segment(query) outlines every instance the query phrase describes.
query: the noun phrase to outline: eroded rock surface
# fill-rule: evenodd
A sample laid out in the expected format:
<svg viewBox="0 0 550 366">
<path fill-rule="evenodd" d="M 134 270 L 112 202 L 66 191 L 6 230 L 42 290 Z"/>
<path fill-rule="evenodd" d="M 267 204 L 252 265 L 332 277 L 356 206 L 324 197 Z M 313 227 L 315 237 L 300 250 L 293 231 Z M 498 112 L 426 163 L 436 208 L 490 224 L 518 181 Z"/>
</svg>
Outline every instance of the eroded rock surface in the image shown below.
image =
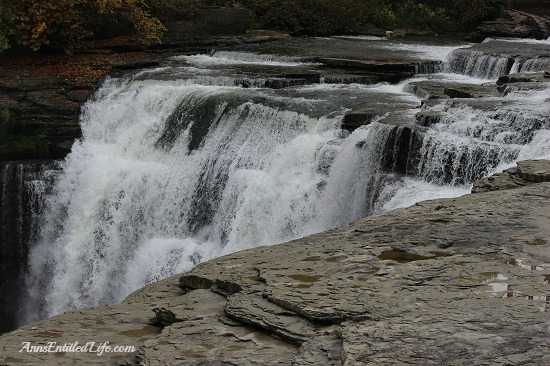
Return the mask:
<svg viewBox="0 0 550 366">
<path fill-rule="evenodd" d="M 548 313 L 550 306 L 550 183 L 534 183 L 547 178 L 549 162 L 529 161 L 518 164 L 524 179 L 533 183 L 523 187 L 418 203 L 414 206 L 357 221 L 348 226 L 274 246 L 250 249 L 203 263 L 191 271 L 153 284 L 135 292 L 119 305 L 71 311 L 44 321 L 28 325 L 0 337 L 0 364 L 31 364 L 52 365 L 116 363 L 126 365 L 450 365 L 466 364 L 487 365 L 541 365 L 550 363 L 550 320 Z M 138 347 L 133 354 L 60 354 L 19 352 L 25 340 L 36 344 L 96 341 Z"/>
</svg>

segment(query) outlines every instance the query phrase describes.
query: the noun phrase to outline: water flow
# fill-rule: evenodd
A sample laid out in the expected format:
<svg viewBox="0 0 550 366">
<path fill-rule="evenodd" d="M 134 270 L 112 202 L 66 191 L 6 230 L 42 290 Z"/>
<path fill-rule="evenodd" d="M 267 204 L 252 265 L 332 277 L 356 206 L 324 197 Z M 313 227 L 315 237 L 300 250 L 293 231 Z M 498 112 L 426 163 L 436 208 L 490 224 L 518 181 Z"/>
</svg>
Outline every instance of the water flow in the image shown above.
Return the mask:
<svg viewBox="0 0 550 366">
<path fill-rule="evenodd" d="M 416 174 L 428 182 L 458 184 L 471 184 L 476 180 L 502 167 L 507 166 L 519 159 L 544 158 L 548 156 L 550 141 L 548 137 L 550 126 L 550 108 L 545 101 L 550 92 L 549 88 L 543 90 L 516 92 L 501 98 L 487 98 L 483 103 L 450 101 L 440 104 L 430 110 L 442 113 L 441 120 L 426 132 L 419 154 L 421 158 Z"/>
<path fill-rule="evenodd" d="M 42 238 L 31 254 L 30 294 L 34 295 L 28 313 L 42 317 L 78 307 L 117 302 L 133 290 L 150 282 L 190 268 L 200 262 L 219 255 L 255 246 L 278 243 L 344 224 L 369 213 L 375 197 L 369 193 L 371 181 L 376 180 L 379 147 L 371 143 L 369 149 L 356 148 L 357 140 L 379 141 L 385 126 L 375 125 L 358 131 L 348 138 L 340 129 L 341 113 L 317 116 L 278 107 L 294 105 L 294 109 L 311 110 L 311 101 L 276 95 L 269 90 L 197 85 L 189 81 L 163 81 L 138 79 L 108 80 L 92 101 L 85 106 L 82 118 L 83 140 L 75 144 L 63 165 L 63 171 L 48 201 L 48 212 L 42 223 Z"/>
<path fill-rule="evenodd" d="M 21 309 L 20 305 L 21 297 L 24 293 L 24 276 L 26 268 L 26 260 L 30 245 L 38 230 L 37 223 L 37 218 L 41 211 L 44 195 L 49 185 L 49 173 L 54 164 L 50 162 L 32 161 L 25 161 L 17 162 L 0 162 L 0 255 L 2 264 L 0 268 L 0 276 L 2 283 L 0 291 L 0 333 L 12 330 L 15 326 L 15 320 L 19 315 Z"/>
<path fill-rule="evenodd" d="M 512 68 L 514 61 L 511 57 L 504 56 L 484 53 L 484 52 L 461 48 L 453 51 L 447 60 L 445 71 L 452 73 L 464 74 L 472 77 L 488 79 L 495 79 L 501 76 L 508 74 Z"/>
<path fill-rule="evenodd" d="M 548 155 L 548 121 L 529 114 L 536 102 L 532 95 L 508 94 L 512 106 L 526 104 L 524 109 L 514 107 L 490 110 L 449 102 L 433 108 L 446 115 L 434 128 L 416 130 L 413 111 L 401 115 L 404 120 L 380 119 L 351 133 L 339 129 L 344 112 L 365 107 L 408 109 L 417 106 L 420 100 L 403 92 L 404 85 L 321 84 L 278 90 L 265 89 L 263 82 L 241 84 L 243 74 L 235 70 L 238 64 L 256 70 L 280 68 L 287 73 L 294 67 L 315 66 L 297 57 L 238 52 L 216 52 L 209 55 L 177 57 L 170 66 L 119 79 L 109 79 L 84 108 L 81 120 L 83 135 L 63 164 L 63 171 L 47 201 L 47 214 L 42 218 L 40 239 L 30 254 L 29 297 L 26 322 L 74 308 L 118 302 L 134 290 L 150 282 L 183 271 L 207 259 L 246 248 L 282 242 L 338 226 L 367 215 L 413 203 L 424 198 L 449 197 L 466 193 L 472 180 L 520 157 Z M 421 140 L 417 168 L 407 172 L 418 176 L 403 178 L 390 169 L 397 166 L 387 157 L 413 163 L 412 138 Z M 449 64 L 463 63 L 462 73 L 482 77 L 498 75 L 501 71 L 477 72 L 480 68 L 453 60 L 463 56 L 451 54 Z M 481 55 L 479 64 L 491 64 L 490 69 L 501 70 L 500 60 L 487 60 Z M 433 65 L 437 68 L 443 51 L 438 47 Z M 407 132 L 411 139 L 397 138 Z"/>
</svg>

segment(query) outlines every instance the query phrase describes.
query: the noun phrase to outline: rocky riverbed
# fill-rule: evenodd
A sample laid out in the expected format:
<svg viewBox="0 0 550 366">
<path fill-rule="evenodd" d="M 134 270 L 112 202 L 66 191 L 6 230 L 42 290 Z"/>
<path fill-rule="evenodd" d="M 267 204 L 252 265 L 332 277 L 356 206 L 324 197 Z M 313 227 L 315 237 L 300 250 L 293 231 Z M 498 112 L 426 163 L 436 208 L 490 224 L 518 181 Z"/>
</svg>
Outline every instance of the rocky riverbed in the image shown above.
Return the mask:
<svg viewBox="0 0 550 366">
<path fill-rule="evenodd" d="M 151 365 L 419 365 L 542 365 L 550 363 L 549 347 L 550 267 L 550 219 L 548 210 L 550 199 L 550 161 L 521 162 L 508 174 L 500 174 L 475 185 L 485 191 L 456 198 L 421 202 L 411 207 L 359 220 L 344 227 L 274 246 L 250 249 L 203 263 L 190 271 L 150 285 L 131 294 L 121 304 L 71 311 L 37 323 L 30 324 L 0 337 L 0 364 L 59 365 L 88 364 Z M 24 341 L 36 345 L 73 343 L 71 342 L 136 346 L 135 353 L 20 353 Z M 512 173 L 522 179 L 516 188 L 507 183 Z"/>
</svg>

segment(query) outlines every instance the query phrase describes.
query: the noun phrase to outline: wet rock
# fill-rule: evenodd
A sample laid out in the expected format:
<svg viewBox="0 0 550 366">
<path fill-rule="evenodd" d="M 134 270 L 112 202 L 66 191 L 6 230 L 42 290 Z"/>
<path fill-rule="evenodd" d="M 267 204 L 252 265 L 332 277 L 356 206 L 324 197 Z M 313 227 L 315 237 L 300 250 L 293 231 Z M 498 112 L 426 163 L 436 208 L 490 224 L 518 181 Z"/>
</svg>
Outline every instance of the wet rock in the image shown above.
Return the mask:
<svg viewBox="0 0 550 366">
<path fill-rule="evenodd" d="M 294 86 L 306 85 L 308 83 L 306 79 L 296 79 L 289 78 L 285 79 L 270 79 L 265 81 L 264 86 L 266 88 L 277 89 L 281 89 Z"/>
<path fill-rule="evenodd" d="M 460 83 L 449 83 L 434 81 L 421 81 L 408 84 L 404 89 L 404 91 L 415 95 L 420 98 L 425 100 L 455 98 L 477 98 L 498 96 L 502 96 L 502 93 L 498 91 L 497 87 L 494 83 L 489 83 L 481 85 L 477 85 Z"/>
<path fill-rule="evenodd" d="M 45 179 L 43 175 L 47 171 L 55 171 L 57 167 L 56 161 L 46 160 L 33 160 L 29 161 L 16 161 L 0 162 L 0 256 L 1 260 L 0 271 L 1 284 L 0 291 L 0 333 L 16 329 L 16 320 L 20 316 L 22 299 L 24 297 L 25 279 L 29 249 L 38 232 L 36 216 L 40 214 L 43 203 L 44 195 L 50 191 L 52 183 L 51 179 Z"/>
<path fill-rule="evenodd" d="M 420 158 L 420 150 L 424 138 L 425 128 L 410 122 L 416 118 L 409 112 L 393 112 L 377 121 L 392 127 L 385 142 L 382 154 L 382 166 L 384 169 L 402 174 L 410 174 L 415 172 L 417 166 Z"/>
<path fill-rule="evenodd" d="M 271 74 L 267 76 L 273 78 L 278 78 L 300 80 L 305 80 L 305 84 L 315 84 L 320 83 L 321 79 L 321 74 L 317 72 L 301 72 L 297 73 L 287 73 Z"/>
<path fill-rule="evenodd" d="M 440 122 L 444 115 L 444 113 L 437 111 L 424 110 L 420 112 L 418 112 L 415 116 L 416 122 L 421 126 L 425 127 L 429 127 L 434 125 Z"/>
<path fill-rule="evenodd" d="M 415 63 L 415 73 L 418 74 L 432 74 L 437 73 L 443 71 L 443 63 L 442 61 L 432 60 L 428 60 L 426 61 L 419 61 Z"/>
<path fill-rule="evenodd" d="M 442 93 L 442 89 L 441 85 L 437 83 L 430 82 L 424 81 L 426 82 L 416 82 L 410 83 L 405 86 L 404 91 L 412 94 L 424 100 L 430 99 L 449 98 Z"/>
<path fill-rule="evenodd" d="M 370 124 L 373 120 L 375 118 L 379 115 L 379 112 L 373 108 L 365 109 L 351 112 L 345 115 L 342 121 L 341 128 L 349 131 L 353 131 L 359 127 Z"/>
<path fill-rule="evenodd" d="M 454 88 L 445 88 L 443 93 L 451 98 L 471 98 L 474 96 L 468 92 L 467 91 Z"/>
<path fill-rule="evenodd" d="M 356 84 L 369 85 L 378 83 L 381 80 L 376 76 L 361 75 L 347 74 L 332 74 L 328 75 L 323 75 L 323 82 L 327 84 Z"/>
<path fill-rule="evenodd" d="M 502 76 L 497 80 L 497 84 L 502 85 L 500 84 L 515 83 L 536 82 L 545 81 L 544 79 L 545 77 L 543 72 L 538 73 L 516 73 Z"/>
<path fill-rule="evenodd" d="M 417 65 L 413 62 L 385 62 L 366 60 L 361 60 L 337 58 L 317 58 L 316 61 L 329 67 L 336 68 L 354 70 L 359 70 L 362 72 L 369 73 L 373 76 L 378 77 L 380 81 L 396 82 L 415 75 Z"/>
</svg>

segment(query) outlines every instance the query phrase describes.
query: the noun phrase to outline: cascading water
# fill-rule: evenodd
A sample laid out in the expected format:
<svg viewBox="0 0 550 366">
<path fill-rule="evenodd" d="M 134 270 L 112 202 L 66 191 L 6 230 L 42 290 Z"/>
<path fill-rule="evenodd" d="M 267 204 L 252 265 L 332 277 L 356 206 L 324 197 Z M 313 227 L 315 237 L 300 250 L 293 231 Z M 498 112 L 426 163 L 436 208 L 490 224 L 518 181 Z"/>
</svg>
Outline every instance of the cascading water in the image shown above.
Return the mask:
<svg viewBox="0 0 550 366">
<path fill-rule="evenodd" d="M 142 80 L 139 76 L 135 79 L 109 80 L 85 108 L 82 119 L 83 141 L 76 144 L 63 165 L 63 171 L 48 202 L 48 212 L 42 224 L 42 236 L 31 257 L 31 293 L 38 295 L 33 303 L 46 311 L 41 316 L 54 314 L 70 308 L 115 302 L 130 291 L 152 281 L 190 268 L 200 261 L 248 247 L 277 243 L 343 224 L 366 214 L 370 209 L 365 197 L 368 190 L 368 175 L 377 171 L 371 153 L 355 148 L 355 139 L 378 141 L 371 134 L 377 134 L 382 126 L 374 125 L 347 139 L 339 128 L 342 111 L 313 115 L 305 113 L 323 102 L 307 98 L 289 98 L 269 90 L 197 85 L 191 81 Z M 304 90 L 319 96 L 330 91 L 323 87 L 319 90 Z M 330 170 L 335 161 L 351 170 Z"/>
<path fill-rule="evenodd" d="M 29 247 L 37 233 L 37 218 L 42 209 L 44 195 L 51 183 L 51 175 L 55 164 L 47 161 L 12 161 L 0 163 L 0 257 L 2 261 L 0 268 L 0 277 L 2 281 L 0 289 L 0 332 L 11 330 L 15 325 L 15 320 L 21 311 L 20 298 L 24 293 L 26 258 L 29 251 Z"/>
<path fill-rule="evenodd" d="M 509 73 L 514 63 L 513 59 L 509 57 L 498 55 L 486 54 L 482 52 L 468 49 L 457 49 L 451 54 L 445 69 L 448 72 L 462 74 L 479 78 L 494 79 Z"/>
<path fill-rule="evenodd" d="M 500 165 L 516 161 L 520 153 L 524 159 L 547 156 L 548 148 L 540 144 L 532 144 L 546 134 L 550 128 L 549 109 L 543 102 L 550 88 L 540 92 L 523 95 L 515 93 L 501 99 L 515 100 L 513 104 L 497 103 L 499 109 L 493 110 L 476 109 L 459 102 L 446 102 L 433 109 L 444 112 L 444 117 L 427 132 L 420 152 L 421 160 L 416 174 L 425 180 L 433 182 L 457 184 L 469 184 L 493 171 Z"/>
<path fill-rule="evenodd" d="M 461 185 L 501 164 L 510 163 L 528 149 L 535 156 L 548 154 L 544 149 L 549 137 L 546 123 L 511 108 L 505 113 L 471 110 L 466 105 L 443 104 L 447 118 L 423 134 L 418 176 L 424 180 L 397 175 L 386 160 L 388 146 L 398 145 L 406 127 L 377 120 L 350 133 L 339 128 L 344 114 L 368 104 L 383 109 L 398 108 L 412 110 L 419 105 L 419 98 L 402 91 L 405 85 L 316 84 L 275 90 L 263 88 L 267 79 L 248 75 L 251 70 L 258 75 L 305 72 L 316 66 L 305 58 L 225 51 L 209 55 L 176 57 L 167 66 L 118 79 L 108 79 L 84 109 L 81 119 L 83 138 L 73 146 L 46 204 L 48 210 L 41 220 L 41 235 L 31 253 L 28 283 L 29 303 L 26 322 L 74 308 L 117 302 L 132 291 L 152 281 L 186 270 L 202 261 L 249 247 L 278 243 L 342 225 L 363 216 L 412 203 L 421 199 L 466 194 L 468 186 L 442 186 L 443 181 Z M 453 49 L 447 46 L 430 65 L 434 65 Z M 395 159 L 402 158 L 402 147 L 394 147 Z M 408 45 L 407 53 L 424 48 Z M 513 102 L 517 96 L 512 92 L 508 98 Z M 410 114 L 410 123 L 414 126 L 414 113 Z M 526 128 L 515 128 L 520 120 Z M 453 169 L 456 160 L 462 168 Z"/>
</svg>

